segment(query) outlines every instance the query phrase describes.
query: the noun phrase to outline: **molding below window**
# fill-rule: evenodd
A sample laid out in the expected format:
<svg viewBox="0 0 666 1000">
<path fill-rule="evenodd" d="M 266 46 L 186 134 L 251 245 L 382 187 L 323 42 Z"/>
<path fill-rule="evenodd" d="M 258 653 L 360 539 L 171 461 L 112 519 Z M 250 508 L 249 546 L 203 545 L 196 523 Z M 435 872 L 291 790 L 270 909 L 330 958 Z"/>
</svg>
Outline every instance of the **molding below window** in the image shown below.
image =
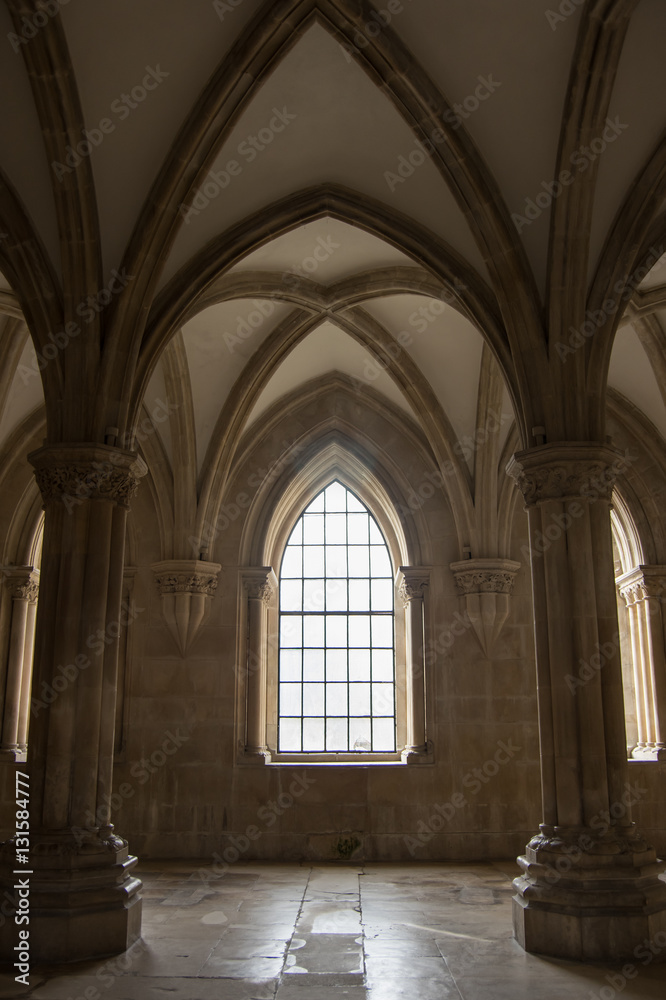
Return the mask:
<svg viewBox="0 0 666 1000">
<path fill-rule="evenodd" d="M 319 766 L 339 765 L 344 766 L 424 765 L 435 764 L 431 746 L 425 749 L 408 747 L 395 753 L 360 754 L 352 753 L 319 753 L 281 754 L 268 750 L 255 752 L 246 750 L 237 756 L 236 763 L 240 766 Z"/>
</svg>

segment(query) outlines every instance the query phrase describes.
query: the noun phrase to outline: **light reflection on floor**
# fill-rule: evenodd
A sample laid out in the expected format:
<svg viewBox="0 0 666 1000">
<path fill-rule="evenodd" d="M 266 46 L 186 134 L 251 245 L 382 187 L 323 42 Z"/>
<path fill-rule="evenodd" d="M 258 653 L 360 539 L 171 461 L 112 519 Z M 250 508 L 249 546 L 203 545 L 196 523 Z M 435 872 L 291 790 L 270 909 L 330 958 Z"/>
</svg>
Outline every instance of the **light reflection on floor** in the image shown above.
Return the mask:
<svg viewBox="0 0 666 1000">
<path fill-rule="evenodd" d="M 395 865 L 239 863 L 220 877 L 204 862 L 145 862 L 138 873 L 144 882 L 143 937 L 124 957 L 35 970 L 29 990 L 17 986 L 8 974 L 0 979 L 0 998 L 26 996 L 33 1000 L 211 1000 L 470 1000 L 607 1000 L 621 993 L 623 1000 L 662 1000 L 666 995 L 666 965 L 636 963 L 636 976 L 621 983 L 620 967 L 583 965 L 526 955 L 513 939 L 511 921 L 511 880 L 518 872 L 513 862 Z"/>
</svg>

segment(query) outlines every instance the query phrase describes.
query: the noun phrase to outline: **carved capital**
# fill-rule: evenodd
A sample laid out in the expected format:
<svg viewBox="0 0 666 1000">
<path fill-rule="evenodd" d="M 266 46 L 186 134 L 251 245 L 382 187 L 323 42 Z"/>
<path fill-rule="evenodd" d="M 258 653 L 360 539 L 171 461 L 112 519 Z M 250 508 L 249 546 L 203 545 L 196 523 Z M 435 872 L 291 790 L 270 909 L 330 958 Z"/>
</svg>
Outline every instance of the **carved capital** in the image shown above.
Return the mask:
<svg viewBox="0 0 666 1000">
<path fill-rule="evenodd" d="M 424 596 L 424 590 L 429 586 L 430 580 L 430 567 L 415 567 L 401 566 L 400 571 L 401 576 L 398 588 L 400 597 L 405 607 L 413 600 L 422 600 Z"/>
<path fill-rule="evenodd" d="M 25 600 L 31 603 L 36 603 L 38 598 L 39 588 L 39 583 L 35 580 L 13 584 L 11 591 L 13 599 Z"/>
<path fill-rule="evenodd" d="M 35 477 L 42 496 L 45 509 L 48 505 L 63 503 L 68 512 L 86 500 L 104 500 L 128 507 L 138 488 L 139 480 L 147 471 L 146 465 L 138 454 L 103 445 L 50 445 L 32 453 L 28 457 L 35 470 Z"/>
<path fill-rule="evenodd" d="M 170 560 L 159 563 L 153 564 L 152 568 L 155 576 L 156 585 L 161 596 L 180 593 L 201 594 L 209 597 L 213 596 L 218 584 L 218 578 L 221 568 L 221 564 L 192 560 Z"/>
<path fill-rule="evenodd" d="M 617 579 L 616 583 L 620 594 L 628 606 L 649 599 L 654 599 L 662 601 L 666 600 L 666 567 L 658 565 L 640 565 Z"/>
<path fill-rule="evenodd" d="M 168 560 L 152 565 L 156 584 L 161 597 L 162 615 L 183 657 L 207 620 L 210 612 L 212 597 L 217 587 L 220 564 L 194 560 Z"/>
<path fill-rule="evenodd" d="M 243 570 L 243 586 L 249 598 L 262 601 L 264 605 L 269 606 L 277 589 L 277 583 L 274 572 L 271 567 L 259 567 Z"/>
<path fill-rule="evenodd" d="M 545 502 L 573 500 L 592 502 L 600 500 L 609 504 L 617 477 L 631 465 L 633 460 L 630 454 L 620 452 L 601 444 L 577 442 L 544 445 L 516 453 L 507 466 L 506 472 L 514 479 L 524 498 L 526 509 Z"/>
<path fill-rule="evenodd" d="M 511 594 L 516 574 L 520 568 L 520 563 L 511 560 L 495 559 L 475 559 L 456 562 L 450 564 L 460 595 L 487 593 L 502 594 Z"/>
<path fill-rule="evenodd" d="M 20 600 L 25 600 L 33 604 L 37 602 L 39 589 L 39 579 L 40 575 L 39 570 L 35 570 L 31 567 L 6 567 L 3 571 L 6 584 L 13 599 Z"/>
<path fill-rule="evenodd" d="M 511 595 L 516 574 L 520 568 L 520 563 L 511 560 L 492 558 L 478 558 L 454 562 L 450 564 L 460 595 L 464 600 L 467 616 L 486 656 L 490 658 L 496 641 L 509 614 Z"/>
</svg>

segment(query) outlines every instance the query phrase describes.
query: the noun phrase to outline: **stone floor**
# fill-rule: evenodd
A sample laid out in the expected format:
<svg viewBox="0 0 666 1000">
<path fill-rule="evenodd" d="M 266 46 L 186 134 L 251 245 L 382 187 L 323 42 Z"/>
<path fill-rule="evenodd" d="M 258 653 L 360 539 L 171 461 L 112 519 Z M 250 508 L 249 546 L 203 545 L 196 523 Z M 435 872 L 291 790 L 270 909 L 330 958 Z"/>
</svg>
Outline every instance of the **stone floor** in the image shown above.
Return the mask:
<svg viewBox="0 0 666 1000">
<path fill-rule="evenodd" d="M 511 880 L 517 872 L 514 862 L 466 864 L 238 864 L 221 876 L 192 862 L 143 863 L 140 874 L 144 882 L 143 937 L 126 955 L 106 960 L 34 970 L 30 988 L 17 987 L 10 975 L 0 980 L 0 997 L 29 997 L 35 1000 L 362 1000 L 610 1000 L 620 992 L 623 998 L 666 998 L 666 966 L 638 957 L 627 980 L 616 966 L 589 966 L 526 955 L 511 937 Z"/>
</svg>

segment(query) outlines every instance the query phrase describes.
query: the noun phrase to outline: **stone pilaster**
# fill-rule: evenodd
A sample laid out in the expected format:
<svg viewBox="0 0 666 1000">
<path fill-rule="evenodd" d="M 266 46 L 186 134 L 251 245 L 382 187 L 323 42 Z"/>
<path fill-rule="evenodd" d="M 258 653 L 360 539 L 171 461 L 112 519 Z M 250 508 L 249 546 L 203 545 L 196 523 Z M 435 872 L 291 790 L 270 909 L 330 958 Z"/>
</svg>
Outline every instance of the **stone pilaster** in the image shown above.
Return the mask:
<svg viewBox="0 0 666 1000">
<path fill-rule="evenodd" d="M 459 593 L 465 603 L 466 611 L 481 646 L 486 656 L 491 657 L 493 647 L 510 612 L 510 599 L 516 574 L 520 567 L 520 563 L 505 559 L 477 558 L 450 563 L 450 567 L 454 575 Z"/>
<path fill-rule="evenodd" d="M 270 752 L 267 743 L 266 731 L 267 715 L 267 660 L 266 637 L 268 609 L 277 591 L 277 581 L 271 566 L 242 569 L 242 586 L 247 598 L 247 661 L 245 675 L 245 715 L 246 721 L 243 760 L 247 762 L 264 763 L 270 761 Z"/>
<path fill-rule="evenodd" d="M 666 930 L 666 885 L 657 877 L 663 866 L 631 821 L 632 790 L 627 779 L 622 681 L 609 509 L 614 482 L 627 460 L 608 447 L 584 442 L 542 445 L 516 454 L 507 468 L 525 497 L 529 521 L 534 614 L 544 822 L 518 862 L 524 874 L 514 882 L 514 929 L 525 950 L 571 959 L 614 960 L 630 959 L 640 942 Z"/>
<path fill-rule="evenodd" d="M 638 733 L 638 744 L 632 753 L 632 758 L 666 760 L 666 663 L 664 629 L 664 603 L 666 599 L 666 567 L 641 565 L 621 577 L 615 582 L 627 608 L 632 652 Z"/>
<path fill-rule="evenodd" d="M 139 936 L 141 915 L 140 882 L 130 874 L 137 860 L 129 855 L 127 842 L 114 833 L 108 809 L 112 791 L 113 735 L 123 555 L 127 509 L 146 467 L 135 455 L 104 445 L 75 445 L 47 446 L 29 455 L 44 500 L 45 522 L 35 648 L 28 759 L 30 818 L 30 937 L 32 961 L 71 961 L 124 951 Z M 16 843 L 12 839 L 0 847 L 0 878 L 9 893 L 16 880 Z M 0 930 L 2 958 L 13 956 L 17 929 L 10 915 Z"/>
<path fill-rule="evenodd" d="M 407 713 L 407 736 L 406 745 L 401 754 L 402 759 L 407 763 L 418 763 L 431 759 L 426 731 L 426 693 L 425 660 L 426 635 L 425 626 L 425 594 L 430 584 L 430 568 L 402 566 L 400 570 L 399 592 L 406 614 L 406 664 L 407 680 L 406 691 Z"/>
<path fill-rule="evenodd" d="M 25 760 L 34 640 L 35 615 L 39 586 L 39 572 L 31 567 L 12 567 L 7 570 L 5 580 L 11 599 L 10 631 L 6 668 L 6 681 L 2 725 L 2 740 L 0 744 L 0 758 L 21 761 Z"/>
<path fill-rule="evenodd" d="M 201 560 L 169 560 L 153 564 L 152 568 L 155 576 L 156 585 L 161 598 L 162 612 L 164 619 L 183 657 L 191 645 L 210 614 L 212 599 L 216 591 L 221 565 Z"/>
</svg>

